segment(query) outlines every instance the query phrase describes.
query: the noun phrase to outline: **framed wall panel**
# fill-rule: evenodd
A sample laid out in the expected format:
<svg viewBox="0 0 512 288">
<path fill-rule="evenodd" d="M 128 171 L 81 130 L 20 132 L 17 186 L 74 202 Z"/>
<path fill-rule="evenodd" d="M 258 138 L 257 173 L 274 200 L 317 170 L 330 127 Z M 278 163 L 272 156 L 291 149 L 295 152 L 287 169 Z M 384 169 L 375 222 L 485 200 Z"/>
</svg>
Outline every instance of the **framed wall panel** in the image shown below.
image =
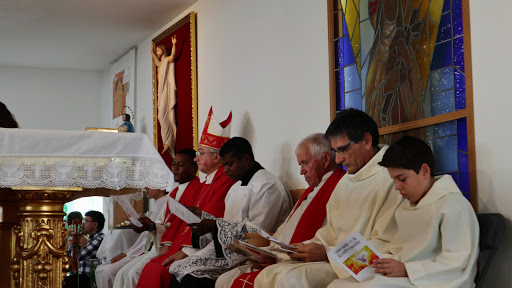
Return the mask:
<svg viewBox="0 0 512 288">
<path fill-rule="evenodd" d="M 468 0 L 328 0 L 331 113 L 333 119 L 336 112 L 349 107 L 365 111 L 378 123 L 382 143 L 390 144 L 405 134 L 421 138 L 432 146 L 437 162 L 436 174 L 451 174 L 476 211 L 477 203 L 471 61 Z"/>
</svg>

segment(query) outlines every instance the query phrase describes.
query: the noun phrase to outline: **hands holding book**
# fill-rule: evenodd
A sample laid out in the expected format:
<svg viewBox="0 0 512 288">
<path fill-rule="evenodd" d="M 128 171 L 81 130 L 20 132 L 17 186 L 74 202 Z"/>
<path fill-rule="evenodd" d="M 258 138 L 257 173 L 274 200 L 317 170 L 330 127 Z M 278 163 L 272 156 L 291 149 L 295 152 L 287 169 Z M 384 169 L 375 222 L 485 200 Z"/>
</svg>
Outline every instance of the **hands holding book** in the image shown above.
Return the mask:
<svg viewBox="0 0 512 288">
<path fill-rule="evenodd" d="M 141 233 L 145 231 L 149 231 L 150 227 L 151 227 L 155 224 L 150 218 L 146 217 L 142 217 L 138 218 L 139 222 L 144 226 L 138 227 L 132 223 L 130 223 L 131 228 L 137 233 Z"/>
<path fill-rule="evenodd" d="M 387 277 L 407 277 L 408 275 L 407 271 L 405 267 L 404 263 L 401 262 L 393 259 L 387 258 L 383 258 L 385 259 L 376 259 L 372 262 L 371 267 L 376 268 L 375 273 L 380 273 Z"/>
<path fill-rule="evenodd" d="M 298 261 L 311 262 L 328 261 L 327 253 L 325 248 L 323 245 L 315 243 L 302 244 L 303 243 L 291 244 L 299 248 L 294 251 L 297 253 L 289 253 L 290 258 L 293 260 Z"/>
</svg>

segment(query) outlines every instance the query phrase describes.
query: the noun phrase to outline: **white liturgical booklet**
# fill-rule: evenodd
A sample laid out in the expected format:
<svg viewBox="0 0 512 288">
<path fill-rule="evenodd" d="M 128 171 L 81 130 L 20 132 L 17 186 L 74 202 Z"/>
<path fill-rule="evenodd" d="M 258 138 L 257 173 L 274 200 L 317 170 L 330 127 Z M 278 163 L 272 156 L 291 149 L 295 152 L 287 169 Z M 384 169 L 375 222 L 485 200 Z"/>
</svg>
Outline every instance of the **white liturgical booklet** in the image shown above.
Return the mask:
<svg viewBox="0 0 512 288">
<path fill-rule="evenodd" d="M 269 234 L 266 232 L 262 230 L 261 229 L 259 234 L 264 238 L 279 245 L 284 248 L 290 250 L 297 249 L 298 247 L 288 244 L 277 239 L 273 237 Z M 286 251 L 285 249 L 285 252 L 294 252 L 292 251 Z"/>
<path fill-rule="evenodd" d="M 200 218 L 180 203 L 171 197 L 168 197 L 168 205 L 170 212 L 174 214 L 188 224 L 197 223 L 201 222 L 201 218 Z"/>
<path fill-rule="evenodd" d="M 136 226 L 138 227 L 142 227 L 143 226 L 138 220 L 139 216 L 138 214 L 132 206 L 129 200 L 127 199 L 131 196 L 129 195 L 119 195 L 115 196 L 112 196 L 114 200 L 118 202 L 124 211 L 130 216 L 129 218 L 132 223 Z"/>
<path fill-rule="evenodd" d="M 332 249 L 328 254 L 331 258 L 337 262 L 350 274 L 358 281 L 360 282 L 372 279 L 375 277 L 375 269 L 370 266 L 374 260 L 382 258 L 382 256 L 368 241 L 357 232 L 355 232 L 348 237 Z"/>
</svg>

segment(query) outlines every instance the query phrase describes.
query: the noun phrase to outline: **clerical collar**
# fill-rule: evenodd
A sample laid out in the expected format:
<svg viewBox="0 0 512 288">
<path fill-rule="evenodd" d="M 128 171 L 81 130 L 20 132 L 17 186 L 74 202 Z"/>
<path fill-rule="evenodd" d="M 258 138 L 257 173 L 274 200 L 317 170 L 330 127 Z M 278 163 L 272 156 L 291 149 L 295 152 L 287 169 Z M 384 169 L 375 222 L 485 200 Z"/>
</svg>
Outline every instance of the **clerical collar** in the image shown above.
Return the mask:
<svg viewBox="0 0 512 288">
<path fill-rule="evenodd" d="M 218 169 L 216 169 L 216 170 L 208 175 L 205 176 L 205 180 L 204 184 L 211 184 L 216 174 Z"/>
<path fill-rule="evenodd" d="M 251 180 L 255 173 L 261 169 L 265 169 L 257 162 L 256 161 L 252 168 L 250 168 L 246 174 L 242 177 L 241 182 L 241 186 L 247 186 L 250 180 Z"/>
</svg>

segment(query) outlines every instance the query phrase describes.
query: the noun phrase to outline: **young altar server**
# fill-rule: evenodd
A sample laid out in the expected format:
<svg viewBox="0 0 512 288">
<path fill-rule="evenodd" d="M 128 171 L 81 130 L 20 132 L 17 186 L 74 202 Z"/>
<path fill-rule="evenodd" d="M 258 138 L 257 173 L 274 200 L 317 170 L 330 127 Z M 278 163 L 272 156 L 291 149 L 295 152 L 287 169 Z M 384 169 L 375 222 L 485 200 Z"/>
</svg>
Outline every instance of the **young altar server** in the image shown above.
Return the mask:
<svg viewBox="0 0 512 288">
<path fill-rule="evenodd" d="M 425 287 L 461 288 L 473 287 L 477 267 L 479 227 L 473 208 L 464 197 L 450 175 L 433 176 L 434 158 L 432 151 L 428 145 L 420 139 L 406 136 L 395 143 L 388 149 L 379 164 L 387 168 L 389 173 L 402 197 L 408 200 L 403 202 L 395 213 L 398 228 L 398 232 L 390 247 L 391 257 L 375 260 L 372 265 L 378 275 L 372 280 L 360 283 L 351 278 L 336 280 L 328 288 L 343 287 Z"/>
</svg>

